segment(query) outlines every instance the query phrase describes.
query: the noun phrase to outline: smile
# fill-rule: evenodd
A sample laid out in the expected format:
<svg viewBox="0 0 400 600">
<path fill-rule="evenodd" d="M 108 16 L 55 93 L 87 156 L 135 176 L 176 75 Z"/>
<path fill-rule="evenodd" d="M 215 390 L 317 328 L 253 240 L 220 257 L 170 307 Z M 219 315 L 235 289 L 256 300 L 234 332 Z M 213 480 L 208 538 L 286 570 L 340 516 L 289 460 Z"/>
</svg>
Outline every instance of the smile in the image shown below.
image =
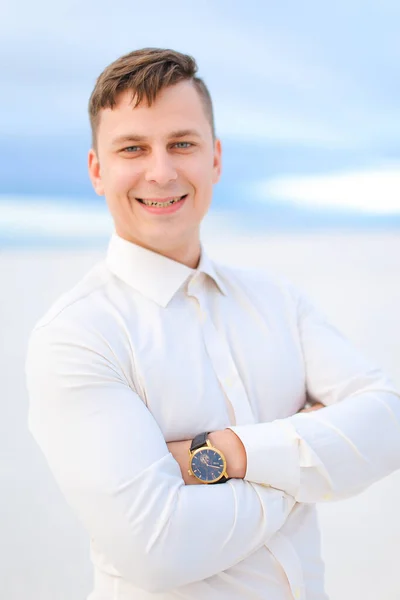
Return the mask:
<svg viewBox="0 0 400 600">
<path fill-rule="evenodd" d="M 172 197 L 160 200 L 154 198 L 150 199 L 135 198 L 139 201 L 139 202 L 146 205 L 147 206 L 151 206 L 163 208 L 170 206 L 184 199 L 187 195 L 186 193 L 185 195 L 176 197 Z"/>
</svg>

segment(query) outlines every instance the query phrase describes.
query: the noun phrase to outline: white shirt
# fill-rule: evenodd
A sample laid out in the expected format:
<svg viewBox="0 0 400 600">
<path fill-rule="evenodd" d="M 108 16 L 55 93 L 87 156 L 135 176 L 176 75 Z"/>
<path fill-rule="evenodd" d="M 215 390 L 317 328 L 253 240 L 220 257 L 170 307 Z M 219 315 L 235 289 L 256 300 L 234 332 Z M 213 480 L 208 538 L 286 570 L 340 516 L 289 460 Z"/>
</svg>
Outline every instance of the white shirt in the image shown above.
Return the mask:
<svg viewBox="0 0 400 600">
<path fill-rule="evenodd" d="M 112 235 L 106 259 L 95 265 L 77 285 L 57 301 L 36 325 L 30 337 L 26 366 L 27 384 L 30 402 L 29 426 L 66 498 L 90 534 L 95 586 L 89 600 L 215 599 L 326 600 L 315 503 L 352 496 L 400 467 L 400 398 L 384 374 L 369 365 L 352 346 L 295 288 L 262 272 L 232 268 L 211 261 L 202 247 L 200 264 L 195 270 Z M 244 442 L 248 463 L 245 480 L 233 479 L 224 484 L 185 486 L 178 466 L 165 442 L 190 439 L 200 432 L 220 430 L 230 426 Z M 328 406 L 317 412 L 298 414 L 308 396 Z"/>
</svg>

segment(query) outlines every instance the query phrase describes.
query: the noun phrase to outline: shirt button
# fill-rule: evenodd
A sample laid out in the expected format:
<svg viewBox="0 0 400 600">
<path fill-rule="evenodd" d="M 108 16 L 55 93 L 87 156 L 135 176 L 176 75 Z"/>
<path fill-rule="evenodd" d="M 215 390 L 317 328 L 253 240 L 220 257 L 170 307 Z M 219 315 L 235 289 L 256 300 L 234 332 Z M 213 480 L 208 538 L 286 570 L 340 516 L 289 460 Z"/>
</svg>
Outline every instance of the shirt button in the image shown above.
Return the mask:
<svg viewBox="0 0 400 600">
<path fill-rule="evenodd" d="M 229 376 L 224 380 L 224 384 L 228 387 L 232 387 L 234 384 L 235 380 L 235 376 Z"/>
<path fill-rule="evenodd" d="M 295 591 L 295 596 L 296 600 L 299 600 L 301 597 L 301 592 L 300 588 L 296 588 Z"/>
</svg>

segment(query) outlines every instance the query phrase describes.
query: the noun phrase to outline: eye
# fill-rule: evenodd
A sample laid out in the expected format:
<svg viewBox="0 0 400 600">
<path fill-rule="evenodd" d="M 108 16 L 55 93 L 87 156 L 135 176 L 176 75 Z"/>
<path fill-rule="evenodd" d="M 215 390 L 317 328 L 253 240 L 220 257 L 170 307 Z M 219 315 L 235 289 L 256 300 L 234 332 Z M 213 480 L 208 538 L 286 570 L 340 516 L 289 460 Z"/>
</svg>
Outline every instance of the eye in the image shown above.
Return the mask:
<svg viewBox="0 0 400 600">
<path fill-rule="evenodd" d="M 139 146 L 130 146 L 122 149 L 123 152 L 133 153 L 141 149 Z"/>
<path fill-rule="evenodd" d="M 194 145 L 193 144 L 189 142 L 179 142 L 174 145 L 178 147 L 181 149 L 185 149 L 190 147 Z"/>
</svg>

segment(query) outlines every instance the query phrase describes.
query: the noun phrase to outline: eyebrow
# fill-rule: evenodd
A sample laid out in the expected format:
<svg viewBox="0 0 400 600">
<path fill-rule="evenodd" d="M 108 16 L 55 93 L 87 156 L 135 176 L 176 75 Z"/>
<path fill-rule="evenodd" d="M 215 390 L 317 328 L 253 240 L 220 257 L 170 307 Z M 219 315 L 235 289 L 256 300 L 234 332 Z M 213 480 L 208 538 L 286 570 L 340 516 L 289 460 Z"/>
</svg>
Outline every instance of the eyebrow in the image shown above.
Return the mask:
<svg viewBox="0 0 400 600">
<path fill-rule="evenodd" d="M 125 142 L 144 142 L 148 141 L 148 137 L 134 133 L 116 137 L 112 142 L 114 146 Z M 169 133 L 168 138 L 175 138 L 173 139 L 180 138 L 190 136 L 201 137 L 200 133 L 194 129 L 186 129 L 174 131 Z"/>
</svg>

